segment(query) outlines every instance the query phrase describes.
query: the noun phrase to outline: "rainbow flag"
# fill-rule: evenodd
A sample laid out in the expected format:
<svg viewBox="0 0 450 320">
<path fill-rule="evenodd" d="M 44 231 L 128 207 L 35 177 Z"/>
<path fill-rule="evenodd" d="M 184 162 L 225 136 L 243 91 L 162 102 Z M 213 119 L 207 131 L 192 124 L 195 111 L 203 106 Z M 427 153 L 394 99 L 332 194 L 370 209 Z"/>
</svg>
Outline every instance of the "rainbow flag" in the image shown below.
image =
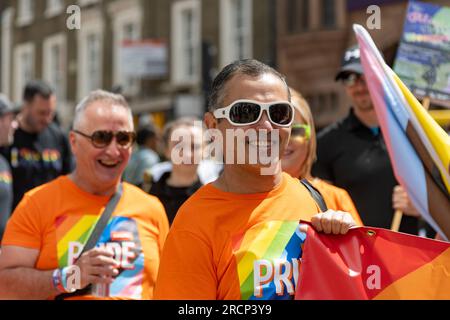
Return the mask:
<svg viewBox="0 0 450 320">
<path fill-rule="evenodd" d="M 144 267 L 145 260 L 136 220 L 131 218 L 118 216 L 113 216 L 103 231 L 98 241 L 97 246 L 106 245 L 114 251 L 114 257 L 120 265 L 119 270 L 119 274 L 114 280 L 110 286 L 110 297 L 129 297 L 135 299 L 142 299 Z M 58 217 L 55 221 L 58 267 L 62 268 L 69 265 L 73 265 L 84 247 L 95 227 L 100 215 L 84 215 L 66 214 Z"/>
<path fill-rule="evenodd" d="M 300 259 L 302 252 L 302 245 L 306 235 L 298 230 L 299 225 L 298 221 L 273 221 L 266 221 L 255 225 L 244 233 L 236 235 L 232 238 L 233 253 L 235 257 L 242 300 L 289 300 L 293 298 L 295 293 L 299 273 L 300 263 Z"/>
<path fill-rule="evenodd" d="M 362 227 L 351 229 L 347 235 L 326 235 L 322 233 L 317 233 L 310 226 L 307 233 L 303 252 L 301 270 L 295 300 L 388 300 L 407 299 L 411 300 L 420 299 L 450 299 L 450 243 L 428 239 L 391 231 L 384 229 Z"/>
<path fill-rule="evenodd" d="M 361 25 L 354 25 L 354 30 L 360 47 L 361 59 L 367 84 L 387 147 L 396 178 L 406 191 L 414 205 L 429 224 L 442 236 L 446 239 L 450 239 L 450 137 L 432 118 L 392 70 L 386 64 L 367 31 Z"/>
</svg>

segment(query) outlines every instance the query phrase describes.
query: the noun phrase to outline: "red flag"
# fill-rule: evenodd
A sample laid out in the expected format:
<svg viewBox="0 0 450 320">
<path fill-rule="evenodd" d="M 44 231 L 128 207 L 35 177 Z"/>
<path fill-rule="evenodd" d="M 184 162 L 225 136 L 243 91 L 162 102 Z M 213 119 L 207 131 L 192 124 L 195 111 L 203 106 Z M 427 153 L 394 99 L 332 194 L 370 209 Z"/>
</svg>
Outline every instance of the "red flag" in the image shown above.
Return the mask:
<svg viewBox="0 0 450 320">
<path fill-rule="evenodd" d="M 375 299 L 450 299 L 450 247 L 449 243 L 393 232 L 383 229 L 365 227 L 352 229 L 345 235 L 326 235 L 322 233 L 317 233 L 310 227 L 304 244 L 300 275 L 297 287 L 296 298 L 301 300 L 356 299 L 360 300 Z"/>
</svg>

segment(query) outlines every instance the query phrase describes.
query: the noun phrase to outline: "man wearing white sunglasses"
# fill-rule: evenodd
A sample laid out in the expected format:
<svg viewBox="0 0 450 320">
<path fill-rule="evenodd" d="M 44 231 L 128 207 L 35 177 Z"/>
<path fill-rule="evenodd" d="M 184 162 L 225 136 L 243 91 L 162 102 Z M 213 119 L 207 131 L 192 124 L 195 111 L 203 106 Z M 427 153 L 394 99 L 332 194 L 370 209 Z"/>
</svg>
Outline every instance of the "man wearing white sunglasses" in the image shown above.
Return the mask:
<svg viewBox="0 0 450 320">
<path fill-rule="evenodd" d="M 248 155 L 253 148 L 281 156 L 288 143 L 294 114 L 290 99 L 290 92 L 283 76 L 269 66 L 255 60 L 239 60 L 225 67 L 214 80 L 209 103 L 209 111 L 205 116 L 206 126 L 219 132 L 224 139 L 223 154 L 231 151 L 236 161 L 240 146 L 247 154 L 243 164 L 226 161 L 223 172 L 216 181 L 201 188 L 180 208 L 164 247 L 155 293 L 155 299 L 291 299 L 294 295 L 298 277 L 301 240 L 298 225 L 300 219 L 311 221 L 316 230 L 336 234 L 345 234 L 355 222 L 348 213 L 329 211 L 321 213 L 312 197 L 299 181 L 281 172 L 279 156 L 271 158 L 277 169 L 270 174 L 260 174 L 268 165 L 260 162 L 252 163 Z M 240 145 L 229 140 L 229 133 L 240 129 L 245 133 L 244 143 Z M 256 135 L 249 133 L 256 131 Z"/>
</svg>

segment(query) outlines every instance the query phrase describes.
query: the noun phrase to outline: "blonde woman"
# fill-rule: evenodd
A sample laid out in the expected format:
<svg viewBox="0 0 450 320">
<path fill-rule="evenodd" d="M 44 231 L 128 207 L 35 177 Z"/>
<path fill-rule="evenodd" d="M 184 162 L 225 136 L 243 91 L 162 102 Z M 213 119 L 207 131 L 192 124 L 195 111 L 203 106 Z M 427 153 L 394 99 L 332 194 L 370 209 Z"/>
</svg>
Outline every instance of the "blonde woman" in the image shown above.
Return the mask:
<svg viewBox="0 0 450 320">
<path fill-rule="evenodd" d="M 312 115 L 308 104 L 304 98 L 296 91 L 291 88 L 292 102 L 295 108 L 295 117 L 288 146 L 285 151 L 282 158 L 282 165 L 283 171 L 294 177 L 301 179 L 307 179 L 322 195 L 326 204 L 329 209 L 338 210 L 351 213 L 356 223 L 361 226 L 363 225 L 352 200 L 349 195 L 345 190 L 332 185 L 311 175 L 311 169 L 316 157 L 316 138 L 314 125 Z"/>
</svg>

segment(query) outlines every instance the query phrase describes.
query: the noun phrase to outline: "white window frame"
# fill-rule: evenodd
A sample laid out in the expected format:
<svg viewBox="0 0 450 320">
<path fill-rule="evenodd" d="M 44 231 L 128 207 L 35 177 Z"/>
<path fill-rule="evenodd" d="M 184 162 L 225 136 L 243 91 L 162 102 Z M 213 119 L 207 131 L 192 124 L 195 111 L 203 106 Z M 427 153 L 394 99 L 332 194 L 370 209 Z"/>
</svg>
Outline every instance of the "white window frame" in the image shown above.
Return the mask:
<svg viewBox="0 0 450 320">
<path fill-rule="evenodd" d="M 85 6 L 98 3 L 100 1 L 98 0 L 78 0 L 78 4 L 81 6 Z"/>
<path fill-rule="evenodd" d="M 60 33 L 49 37 L 44 40 L 43 47 L 43 77 L 55 90 L 56 96 L 57 94 L 58 101 L 66 101 L 67 66 L 67 37 L 64 33 Z M 51 60 L 52 55 L 51 51 L 54 46 L 58 46 L 60 51 L 60 61 L 57 63 L 61 66 L 59 79 L 56 84 L 53 78 L 54 78 L 52 74 L 55 71 L 53 67 L 55 62 Z"/>
<path fill-rule="evenodd" d="M 18 0 L 17 4 L 18 6 L 17 17 L 17 21 L 16 23 L 18 27 L 21 27 L 29 25 L 33 22 L 34 18 L 34 12 L 35 0 Z"/>
<path fill-rule="evenodd" d="M 44 15 L 46 18 L 50 18 L 58 15 L 62 13 L 64 9 L 64 0 L 46 0 L 46 9 Z"/>
<path fill-rule="evenodd" d="M 35 45 L 31 42 L 27 42 L 16 46 L 14 53 L 14 77 L 13 81 L 14 85 L 14 96 L 13 98 L 15 102 L 22 102 L 23 89 L 28 81 L 33 79 L 35 75 Z M 29 79 L 24 79 L 24 66 L 22 63 L 21 59 L 24 54 L 28 54 L 31 58 L 31 73 Z"/>
<path fill-rule="evenodd" d="M 222 67 L 238 59 L 247 58 L 251 58 L 253 54 L 253 0 L 243 0 L 243 9 L 242 13 L 244 17 L 243 19 L 244 26 L 239 30 L 235 25 L 236 13 L 233 11 L 232 2 L 236 0 L 220 0 L 220 10 L 221 14 L 220 25 L 220 65 Z M 241 35 L 244 39 L 243 44 L 243 56 L 239 56 L 237 51 L 238 45 L 236 41 L 239 32 L 242 32 Z"/>
<path fill-rule="evenodd" d="M 87 43 L 89 35 L 95 35 L 99 37 L 100 45 L 100 49 L 98 54 L 99 66 L 99 87 L 103 87 L 103 54 L 104 46 L 103 42 L 104 34 L 104 23 L 99 17 L 103 16 L 99 10 L 94 9 L 83 14 L 82 17 L 82 27 L 78 32 L 78 64 L 77 87 L 77 95 L 79 100 L 85 97 L 93 88 L 88 88 L 88 76 L 89 78 L 88 69 Z"/>
<path fill-rule="evenodd" d="M 1 18 L 1 31 L 2 35 L 1 40 L 1 71 L 2 82 L 1 80 L 2 87 L 1 91 L 8 96 L 11 96 L 11 68 L 12 50 L 11 50 L 13 42 L 13 24 L 14 10 L 11 6 L 3 11 Z"/>
<path fill-rule="evenodd" d="M 171 82 L 175 85 L 196 85 L 200 82 L 201 64 L 201 4 L 199 0 L 184 0 L 175 2 L 172 5 L 171 20 L 171 37 L 172 41 L 171 46 Z M 185 40 L 183 32 L 185 31 L 182 24 L 181 16 L 185 10 L 192 10 L 193 14 L 193 23 L 192 28 L 193 36 L 191 44 L 194 50 L 193 57 L 194 68 L 193 75 L 188 75 L 185 71 L 186 66 L 184 62 L 185 58 L 183 52 L 184 40 Z"/>
<path fill-rule="evenodd" d="M 110 6 L 110 13 L 112 17 L 113 31 L 113 45 L 114 43 L 113 52 L 113 85 L 121 85 L 123 89 L 123 93 L 128 96 L 136 96 L 139 92 L 139 87 L 140 83 L 139 79 L 124 79 L 122 75 L 121 68 L 119 52 L 121 43 L 125 40 L 125 36 L 123 30 L 126 25 L 133 24 L 136 31 L 130 40 L 142 40 L 142 33 L 143 11 L 138 1 L 134 0 L 124 0 L 113 3 L 114 6 Z"/>
</svg>

